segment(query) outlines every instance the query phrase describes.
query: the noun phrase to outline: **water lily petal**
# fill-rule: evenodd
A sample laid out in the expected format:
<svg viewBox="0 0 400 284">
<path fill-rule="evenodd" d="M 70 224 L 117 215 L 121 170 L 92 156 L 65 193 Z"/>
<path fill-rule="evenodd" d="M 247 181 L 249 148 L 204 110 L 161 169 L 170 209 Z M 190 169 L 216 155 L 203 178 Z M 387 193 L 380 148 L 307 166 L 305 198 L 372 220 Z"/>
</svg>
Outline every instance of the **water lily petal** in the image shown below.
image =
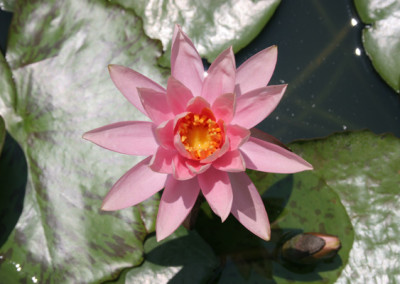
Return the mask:
<svg viewBox="0 0 400 284">
<path fill-rule="evenodd" d="M 147 114 L 143 107 L 138 93 L 137 88 L 147 88 L 152 89 L 159 92 L 165 92 L 165 89 L 158 84 L 153 81 L 145 76 L 129 68 L 123 66 L 117 65 L 108 65 L 110 76 L 115 85 L 118 89 L 128 100 L 132 104 L 145 115 Z"/>
<path fill-rule="evenodd" d="M 216 98 L 222 94 L 229 93 L 234 93 L 235 85 L 235 80 L 236 70 L 234 54 L 233 55 L 232 46 L 221 53 L 211 65 L 207 72 L 208 74 L 204 81 L 201 96 L 205 99 L 212 104 Z"/>
<path fill-rule="evenodd" d="M 196 202 L 200 189 L 196 178 L 183 181 L 179 181 L 169 176 L 167 180 L 163 194 L 160 201 L 156 224 L 156 233 L 157 241 L 160 241 L 168 236 L 179 227 L 188 215 Z"/>
<path fill-rule="evenodd" d="M 194 96 L 200 96 L 201 92 L 204 74 L 204 67 L 201 58 L 196 49 L 191 41 L 178 25 L 176 25 L 172 42 L 171 55 L 171 75 L 184 84 L 185 86 L 191 90 Z"/>
<path fill-rule="evenodd" d="M 168 81 L 167 88 L 167 99 L 170 106 L 174 114 L 178 114 L 184 112 L 188 103 L 193 97 L 192 92 L 185 86 L 182 83 L 171 76 Z"/>
<path fill-rule="evenodd" d="M 217 215 L 221 217 L 222 222 L 225 221 L 229 214 L 232 206 L 232 202 L 233 198 L 231 182 L 230 182 L 228 174 L 224 171 L 220 171 L 212 167 L 202 174 L 198 176 L 198 181 L 203 194 L 205 197 L 211 208 Z"/>
<path fill-rule="evenodd" d="M 226 133 L 228 138 L 230 142 L 230 150 L 234 150 L 238 148 L 242 145 L 249 139 L 250 135 L 250 131 L 247 129 L 237 125 L 228 125 L 226 128 Z"/>
<path fill-rule="evenodd" d="M 277 46 L 272 46 L 261 51 L 254 55 L 246 61 L 237 69 L 236 78 L 236 88 L 235 93 L 239 96 L 248 92 L 252 90 L 267 86 L 267 85 L 271 78 L 277 61 Z"/>
<path fill-rule="evenodd" d="M 173 130 L 174 124 L 174 120 L 168 120 L 170 121 L 165 121 L 158 126 L 155 131 L 155 136 L 157 140 L 160 145 L 167 149 L 175 149 L 174 144 L 174 140 L 173 136 L 174 136 Z"/>
<path fill-rule="evenodd" d="M 244 94 L 237 99 L 236 108 L 236 112 L 234 117 L 231 123 L 240 125 L 248 129 L 253 127 L 265 119 L 276 107 L 280 101 L 286 89 L 287 85 L 273 85 L 253 90 Z"/>
<path fill-rule="evenodd" d="M 187 180 L 192 178 L 196 175 L 187 167 L 186 163 L 186 159 L 180 155 L 175 155 L 174 159 L 173 160 L 173 175 L 175 179 L 180 180 Z"/>
<path fill-rule="evenodd" d="M 174 118 L 172 111 L 169 106 L 167 99 L 166 93 L 164 92 L 155 91 L 151 89 L 143 88 L 138 88 L 139 95 L 143 106 L 146 111 L 148 117 L 157 125 L 161 123 L 170 119 Z"/>
<path fill-rule="evenodd" d="M 297 155 L 275 144 L 271 143 L 252 137 L 248 141 L 242 145 L 240 149 L 242 152 L 247 168 L 265 172 L 280 173 L 293 173 L 313 169 L 313 166 Z"/>
<path fill-rule="evenodd" d="M 193 174 L 200 174 L 206 171 L 211 165 L 212 164 L 202 164 L 198 162 L 200 161 L 190 160 L 185 161 L 186 165 Z"/>
<path fill-rule="evenodd" d="M 148 157 L 136 165 L 121 177 L 114 185 L 103 201 L 102 210 L 109 211 L 117 210 L 133 206 L 145 200 L 163 188 L 167 179 L 167 174 L 156 173 L 150 169 L 149 164 L 151 157 Z"/>
<path fill-rule="evenodd" d="M 210 108 L 210 105 L 204 98 L 200 97 L 194 97 L 189 101 L 187 106 L 186 111 L 189 112 L 200 114 L 203 109 L 206 108 Z"/>
<path fill-rule="evenodd" d="M 217 97 L 213 104 L 211 108 L 217 120 L 219 119 L 224 120 L 225 124 L 229 124 L 231 121 L 234 115 L 235 111 L 235 101 L 236 95 L 232 93 L 226 93 L 228 94 L 223 94 Z"/>
<path fill-rule="evenodd" d="M 232 172 L 241 172 L 246 170 L 246 166 L 243 158 L 239 150 L 234 150 L 228 152 L 213 162 L 213 166 L 217 169 L 221 171 Z"/>
<path fill-rule="evenodd" d="M 83 136 L 83 138 L 109 150 L 130 155 L 134 155 L 147 156 L 153 154 L 158 147 L 153 131 L 154 126 L 152 122 L 136 121 L 128 121 L 124 122 L 119 122 L 108 125 L 86 132 Z"/>
<path fill-rule="evenodd" d="M 230 173 L 229 175 L 232 186 L 233 195 L 233 199 L 231 212 L 239 222 L 254 234 L 265 240 L 269 240 L 271 235 L 270 226 L 266 210 L 262 200 L 255 186 L 245 172 L 240 173 Z"/>
<path fill-rule="evenodd" d="M 156 172 L 163 173 L 173 174 L 173 161 L 174 157 L 178 154 L 176 151 L 160 147 L 156 150 L 158 151 L 153 155 L 149 165 L 152 170 Z"/>
</svg>

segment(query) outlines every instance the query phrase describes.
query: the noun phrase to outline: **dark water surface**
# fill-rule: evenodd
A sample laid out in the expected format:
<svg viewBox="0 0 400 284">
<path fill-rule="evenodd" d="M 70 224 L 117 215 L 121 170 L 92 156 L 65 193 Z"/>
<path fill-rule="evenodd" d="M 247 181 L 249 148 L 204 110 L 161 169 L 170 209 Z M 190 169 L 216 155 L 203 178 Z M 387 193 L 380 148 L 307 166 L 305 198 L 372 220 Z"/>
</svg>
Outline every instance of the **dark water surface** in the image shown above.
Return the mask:
<svg viewBox="0 0 400 284">
<path fill-rule="evenodd" d="M 348 0 L 283 0 L 274 16 L 257 38 L 248 46 L 237 54 L 237 64 L 241 63 L 257 51 L 274 44 L 278 45 L 278 62 L 271 84 L 289 83 L 288 88 L 280 105 L 270 116 L 257 127 L 276 136 L 286 142 L 301 138 L 310 138 L 324 136 L 336 131 L 353 130 L 367 128 L 376 133 L 391 132 L 400 138 L 400 96 L 385 83 L 374 70 L 363 48 L 361 40 L 361 31 L 364 26 L 359 19 L 352 2 Z"/>
</svg>

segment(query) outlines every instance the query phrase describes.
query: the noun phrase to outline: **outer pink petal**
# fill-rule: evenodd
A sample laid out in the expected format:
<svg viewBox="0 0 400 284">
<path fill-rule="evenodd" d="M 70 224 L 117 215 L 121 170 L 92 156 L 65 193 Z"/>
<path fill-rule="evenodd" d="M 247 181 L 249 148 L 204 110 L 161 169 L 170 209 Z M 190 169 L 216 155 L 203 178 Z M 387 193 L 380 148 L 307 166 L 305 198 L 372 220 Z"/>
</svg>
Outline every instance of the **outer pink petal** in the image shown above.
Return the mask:
<svg viewBox="0 0 400 284">
<path fill-rule="evenodd" d="M 171 150 L 163 148 L 164 147 L 159 147 L 156 153 L 153 155 L 149 165 L 152 170 L 156 172 L 163 173 L 173 174 L 173 161 L 174 157 L 178 154 L 175 150 Z"/>
<path fill-rule="evenodd" d="M 250 58 L 242 64 L 238 69 L 236 75 L 236 94 L 239 96 L 248 92 L 252 90 L 267 86 L 274 71 L 277 60 L 277 46 L 272 46 L 259 52 Z"/>
<path fill-rule="evenodd" d="M 138 94 L 137 88 L 147 88 L 152 89 L 159 92 L 165 92 L 165 89 L 150 79 L 143 75 L 133 70 L 123 66 L 117 65 L 109 65 L 108 67 L 111 79 L 119 90 L 128 100 L 131 103 L 139 110 L 146 115 L 147 114 L 143 107 Z"/>
<path fill-rule="evenodd" d="M 174 120 L 170 120 L 162 123 L 156 128 L 155 132 L 155 136 L 157 140 L 160 145 L 167 149 L 175 149 L 174 144 L 174 135 L 173 130 L 174 124 Z"/>
<path fill-rule="evenodd" d="M 235 76 L 236 72 L 235 59 L 233 54 L 232 47 L 231 47 L 221 53 L 211 65 L 208 71 L 208 75 L 204 80 L 201 96 L 205 98 L 211 105 L 216 98 L 222 94 L 229 93 L 234 93 L 235 85 Z"/>
<path fill-rule="evenodd" d="M 266 172 L 279 173 L 293 173 L 313 169 L 312 165 L 307 162 L 297 155 L 277 145 L 252 137 L 250 137 L 249 141 L 242 145 L 240 149 L 242 151 L 243 157 L 246 163 L 246 167 L 250 169 Z"/>
<path fill-rule="evenodd" d="M 103 201 L 102 210 L 109 211 L 117 210 L 136 205 L 148 198 L 163 188 L 167 179 L 167 175 L 154 172 L 148 166 L 151 157 L 148 157 L 139 163 L 122 176 L 114 185 Z"/>
<path fill-rule="evenodd" d="M 237 124 L 242 126 L 246 128 L 252 128 L 266 118 L 276 107 L 280 101 L 286 89 L 287 85 L 274 85 L 257 89 L 256 89 L 244 94 L 237 99 L 237 104 L 235 116 L 232 121 L 232 124 Z"/>
<path fill-rule="evenodd" d="M 217 120 L 221 119 L 226 123 L 224 124 L 229 124 L 231 121 L 234 115 L 235 111 L 235 98 L 236 98 L 235 94 L 231 93 L 226 93 L 228 94 L 223 94 L 217 97 L 213 104 L 211 108 Z"/>
<path fill-rule="evenodd" d="M 169 176 L 166 183 L 165 189 L 162 196 L 159 207 L 156 224 L 156 229 L 157 241 L 160 241 L 168 236 L 180 226 L 190 212 L 194 205 L 198 196 L 200 189 L 196 178 L 184 181 L 179 181 Z"/>
<path fill-rule="evenodd" d="M 128 121 L 122 122 L 115 123 L 98 128 L 85 133 L 82 137 L 104 148 L 117 152 L 130 155 L 139 155 L 146 156 L 154 153 L 158 146 L 153 131 L 154 126 L 152 122 L 132 121 Z"/>
<path fill-rule="evenodd" d="M 187 180 L 193 178 L 195 175 L 187 166 L 185 162 L 186 159 L 180 155 L 179 154 L 175 156 L 173 160 L 173 175 L 175 179 L 180 180 Z"/>
<path fill-rule="evenodd" d="M 204 73 L 204 69 L 201 58 L 193 44 L 186 34 L 183 33 L 180 27 L 176 24 L 172 41 L 171 58 L 171 75 L 181 82 L 187 87 L 191 90 L 194 96 L 200 96 L 201 92 Z"/>
<path fill-rule="evenodd" d="M 255 186 L 245 172 L 240 173 L 230 173 L 229 175 L 232 186 L 233 196 L 233 200 L 231 212 L 239 222 L 254 234 L 265 240 L 269 240 L 271 235 L 270 226 L 266 210 L 262 200 Z"/>
<path fill-rule="evenodd" d="M 146 111 L 148 117 L 157 125 L 165 121 L 172 119 L 174 116 L 171 110 L 167 101 L 167 97 L 165 92 L 153 91 L 155 90 L 144 88 L 138 88 L 139 95 L 143 106 Z"/>
<path fill-rule="evenodd" d="M 234 150 L 238 148 L 248 140 L 250 136 L 250 131 L 247 129 L 237 125 L 228 125 L 226 128 L 226 133 L 229 139 L 230 143 L 230 150 Z"/>
<path fill-rule="evenodd" d="M 233 198 L 232 189 L 228 174 L 226 172 L 220 171 L 211 167 L 204 173 L 198 176 L 199 184 L 203 194 L 212 209 L 217 215 L 221 217 L 222 222 L 226 220 L 230 212 Z"/>
<path fill-rule="evenodd" d="M 174 114 L 178 114 L 184 112 L 188 103 L 193 97 L 191 91 L 180 82 L 173 77 L 171 76 L 168 81 L 167 88 L 167 99 L 170 106 Z"/>
<path fill-rule="evenodd" d="M 217 169 L 221 171 L 234 172 L 241 172 L 246 170 L 246 166 L 243 158 L 239 150 L 234 150 L 228 152 L 224 155 L 215 161 L 213 162 L 213 166 Z"/>
</svg>

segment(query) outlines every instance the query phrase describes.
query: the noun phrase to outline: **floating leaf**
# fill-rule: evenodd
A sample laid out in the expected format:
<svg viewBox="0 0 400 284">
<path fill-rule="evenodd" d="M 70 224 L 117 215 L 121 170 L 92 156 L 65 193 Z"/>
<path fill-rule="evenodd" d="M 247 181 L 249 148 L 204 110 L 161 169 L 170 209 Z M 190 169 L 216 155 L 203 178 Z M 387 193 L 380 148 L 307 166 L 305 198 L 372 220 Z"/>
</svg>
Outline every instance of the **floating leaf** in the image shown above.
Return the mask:
<svg viewBox="0 0 400 284">
<path fill-rule="evenodd" d="M 190 0 L 178 1 L 169 0 L 165 1 L 161 0 L 151 1 L 142 0 L 138 1 L 120 0 L 113 0 L 112 3 L 117 3 L 125 8 L 132 9 L 143 19 L 145 32 L 149 37 L 160 40 L 166 53 L 162 58 L 162 62 L 165 66 L 169 64 L 171 38 L 172 38 L 174 24 L 178 23 L 182 26 L 184 30 L 193 41 L 200 54 L 210 61 L 214 60 L 218 54 L 232 44 L 235 53 L 241 49 L 254 39 L 273 15 L 281 0 L 263 0 L 259 1 L 247 0 L 238 0 L 216 1 L 211 0 L 201 1 Z"/>
<path fill-rule="evenodd" d="M 219 263 L 214 253 L 207 243 L 195 232 L 189 232 L 181 226 L 168 238 L 158 243 L 155 236 L 148 238 L 144 244 L 145 256 L 145 260 L 140 267 L 130 269 L 123 272 L 116 283 L 206 283 L 212 276 L 213 270 L 217 268 Z"/>
<path fill-rule="evenodd" d="M 398 253 L 400 246 L 398 239 L 400 232 L 400 211 L 399 207 L 400 197 L 400 140 L 392 135 L 376 135 L 364 130 L 363 132 L 338 134 L 313 142 L 296 143 L 293 147 L 294 151 L 299 153 L 314 165 L 316 175 L 324 179 L 329 186 L 335 189 L 346 209 L 354 227 L 355 239 L 347 267 L 343 271 L 340 282 L 363 283 L 373 282 L 380 283 L 396 283 L 400 276 L 400 264 L 398 260 Z"/>
<path fill-rule="evenodd" d="M 92 283 L 116 278 L 122 269 L 140 264 L 143 259 L 143 242 L 147 234 L 153 231 L 158 200 L 156 196 L 143 205 L 116 212 L 101 212 L 100 207 L 103 197 L 117 179 L 140 159 L 106 151 L 90 144 L 80 138 L 83 132 L 108 123 L 123 120 L 139 120 L 144 117 L 128 103 L 113 85 L 107 74 L 107 64 L 112 63 L 128 65 L 160 82 L 165 77 L 157 66 L 156 59 L 161 53 L 159 45 L 144 36 L 139 18 L 120 8 L 97 1 L 44 1 L 19 1 L 12 22 L 7 52 L 7 64 L 2 57 L 0 63 L 0 112 L 5 119 L 8 130 L 21 146 L 26 156 L 28 167 L 28 179 L 23 210 L 16 227 L 0 250 L 0 279 L 9 283 L 32 281 L 58 283 L 67 280 L 76 283 Z"/>
<path fill-rule="evenodd" d="M 261 193 L 270 218 L 272 233 L 271 240 L 267 242 L 261 240 L 245 230 L 240 225 L 232 216 L 223 224 L 213 215 L 208 207 L 204 206 L 197 225 L 198 231 L 213 248 L 220 257 L 222 262 L 218 283 L 237 283 L 273 280 L 279 283 L 287 283 L 295 281 L 306 281 L 312 283 L 334 283 L 343 268 L 346 264 L 353 240 L 353 232 L 351 223 L 337 195 L 324 181 L 312 172 L 306 172 L 293 175 L 279 175 L 250 171 L 249 175 Z M 292 236 L 301 232 L 318 232 L 336 235 L 341 239 L 342 247 L 338 256 L 327 262 L 322 261 L 316 265 L 302 266 L 293 265 L 281 259 L 280 249 L 283 243 Z"/>
<path fill-rule="evenodd" d="M 363 31 L 363 41 L 365 49 L 371 60 L 373 65 L 377 71 L 382 77 L 396 92 L 400 93 L 400 20 L 400 2 L 396 0 L 383 1 L 379 0 L 354 0 L 356 8 L 363 22 L 372 26 L 367 26 Z"/>
</svg>

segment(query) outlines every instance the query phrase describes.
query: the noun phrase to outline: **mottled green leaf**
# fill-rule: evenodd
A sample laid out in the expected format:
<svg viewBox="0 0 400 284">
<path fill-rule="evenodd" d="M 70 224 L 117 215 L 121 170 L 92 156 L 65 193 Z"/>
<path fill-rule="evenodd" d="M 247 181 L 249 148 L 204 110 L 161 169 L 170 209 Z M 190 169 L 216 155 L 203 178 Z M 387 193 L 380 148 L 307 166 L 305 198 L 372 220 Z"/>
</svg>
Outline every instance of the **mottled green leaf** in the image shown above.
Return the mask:
<svg viewBox="0 0 400 284">
<path fill-rule="evenodd" d="M 1 155 L 5 139 L 6 135 L 6 132 L 4 120 L 2 116 L 0 114 L 0 158 L 1 156 Z"/>
<path fill-rule="evenodd" d="M 400 140 L 392 135 L 376 135 L 366 131 L 361 132 L 337 134 L 330 137 L 312 142 L 298 143 L 292 147 L 297 152 L 314 164 L 316 175 L 322 178 L 337 192 L 349 215 L 354 227 L 355 237 L 353 248 L 350 254 L 349 262 L 340 279 L 340 283 L 397 283 L 400 279 L 400 264 L 398 260 L 400 227 L 400 211 L 399 207 L 400 197 Z"/>
<path fill-rule="evenodd" d="M 382 77 L 396 92 L 400 93 L 400 20 L 400 2 L 396 0 L 383 1 L 379 0 L 354 0 L 358 12 L 362 21 L 368 25 L 363 31 L 363 41 L 365 49 L 372 62 L 373 66 Z"/>
<path fill-rule="evenodd" d="M 161 53 L 159 45 L 144 35 L 140 21 L 135 15 L 104 1 L 43 1 L 20 1 L 13 17 L 7 51 L 7 64 L 1 57 L 0 112 L 10 133 L 23 148 L 28 166 L 28 178 L 23 211 L 14 230 L 0 250 L 0 279 L 7 279 L 7 283 L 26 283 L 30 281 L 44 283 L 84 283 L 97 282 L 116 278 L 122 269 L 140 264 L 143 259 L 143 242 L 147 234 L 154 231 L 154 222 L 158 201 L 156 196 L 144 205 L 115 212 L 101 212 L 100 207 L 103 198 L 114 182 L 140 159 L 106 151 L 81 139 L 84 132 L 105 124 L 125 120 L 140 120 L 144 117 L 122 97 L 109 79 L 107 68 L 108 63 L 124 64 L 148 75 L 160 83 L 165 76 L 157 66 L 156 59 Z"/>
<path fill-rule="evenodd" d="M 345 265 L 353 242 L 353 232 L 351 223 L 336 193 L 321 179 L 312 172 L 306 172 L 293 175 L 279 175 L 250 171 L 249 175 L 261 193 L 270 218 L 272 233 L 271 240 L 266 242 L 253 235 L 249 232 L 231 216 L 223 224 L 212 214 L 208 206 L 204 205 L 197 226 L 198 231 L 213 248 L 220 257 L 222 261 L 221 271 L 218 277 L 218 283 L 251 283 L 259 281 L 275 281 L 279 283 L 288 283 L 294 281 L 306 281 L 312 283 L 333 283 L 336 279 Z M 297 266 L 282 260 L 280 253 L 281 246 L 285 240 L 300 232 L 318 232 L 336 235 L 342 240 L 342 248 L 337 256 L 333 260 L 309 266 Z"/>
<path fill-rule="evenodd" d="M 12 12 L 14 11 L 16 3 L 17 0 L 0 0 L 0 10 L 2 10 Z"/>
<path fill-rule="evenodd" d="M 166 65 L 169 64 L 170 45 L 173 32 L 174 24 L 178 24 L 182 25 L 183 29 L 193 41 L 200 54 L 210 61 L 214 60 L 218 54 L 232 44 L 235 53 L 241 49 L 254 39 L 269 20 L 280 3 L 280 0 L 238 0 L 216 1 L 212 0 L 200 1 L 191 0 L 177 1 L 170 0 L 166 1 L 162 0 L 152 1 L 141 0 L 137 1 L 123 0 L 112 0 L 111 3 L 117 3 L 122 6 L 135 11 L 137 15 L 142 17 L 146 34 L 150 37 L 161 41 L 166 52 L 162 59 L 162 63 Z"/>
<path fill-rule="evenodd" d="M 213 270 L 217 268 L 219 263 L 214 253 L 207 243 L 194 231 L 190 232 L 181 227 L 168 238 L 158 243 L 155 236 L 148 238 L 144 244 L 145 256 L 145 260 L 140 267 L 135 268 L 124 271 L 116 282 L 119 283 L 207 283 L 213 274 Z"/>
</svg>

